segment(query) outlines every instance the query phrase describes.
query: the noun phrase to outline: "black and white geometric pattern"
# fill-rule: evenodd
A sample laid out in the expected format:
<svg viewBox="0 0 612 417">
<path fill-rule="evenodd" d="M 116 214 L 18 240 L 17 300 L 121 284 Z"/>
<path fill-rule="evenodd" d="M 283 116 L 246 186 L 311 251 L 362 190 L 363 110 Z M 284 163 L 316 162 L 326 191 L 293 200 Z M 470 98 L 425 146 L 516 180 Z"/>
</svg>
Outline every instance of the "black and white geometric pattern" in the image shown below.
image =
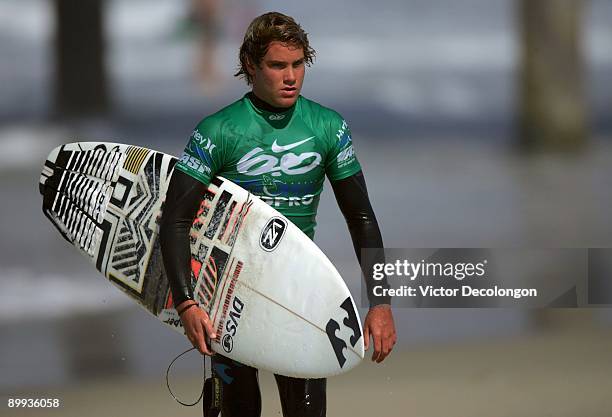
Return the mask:
<svg viewBox="0 0 612 417">
<path fill-rule="evenodd" d="M 72 242 L 85 253 L 93 258 L 100 239 L 103 234 L 100 228 L 104 218 L 112 190 L 111 179 L 116 178 L 123 156 L 118 152 L 107 152 L 102 149 L 83 151 L 66 150 L 61 148 L 54 162 L 47 160 L 41 181 L 41 191 L 44 197 L 43 204 L 43 210 L 66 239 Z"/>
<path fill-rule="evenodd" d="M 41 174 L 40 189 L 43 196 L 43 211 L 67 240 L 85 253 L 100 272 L 135 299 L 156 316 L 169 307 L 169 284 L 164 271 L 158 236 L 158 224 L 163 202 L 176 159 L 168 155 L 139 147 L 108 143 L 73 143 L 52 151 Z M 214 178 L 210 188 L 205 194 L 198 218 L 191 231 L 193 261 L 200 265 L 198 276 L 193 276 L 192 286 L 194 290 L 198 284 L 210 303 L 216 284 L 227 272 L 226 265 L 244 220 L 252 204 L 249 200 L 238 204 L 231 193 L 220 189 L 223 179 Z"/>
<path fill-rule="evenodd" d="M 65 166 L 66 170 L 77 172 L 90 176 L 96 177 L 106 181 L 114 181 L 118 172 L 118 167 L 122 165 L 126 155 L 119 152 L 108 152 L 103 148 L 96 148 L 98 149 L 76 152 L 70 152 L 70 156 Z"/>
<path fill-rule="evenodd" d="M 161 307 L 168 285 L 161 263 L 160 249 L 157 240 L 157 218 L 160 214 L 161 200 L 165 193 L 176 159 L 168 155 L 142 148 L 125 145 L 106 143 L 75 143 L 62 146 L 51 153 L 43 168 L 39 189 L 43 195 L 43 211 L 66 239 L 89 256 L 95 267 L 117 285 L 137 299 L 155 315 Z"/>
</svg>

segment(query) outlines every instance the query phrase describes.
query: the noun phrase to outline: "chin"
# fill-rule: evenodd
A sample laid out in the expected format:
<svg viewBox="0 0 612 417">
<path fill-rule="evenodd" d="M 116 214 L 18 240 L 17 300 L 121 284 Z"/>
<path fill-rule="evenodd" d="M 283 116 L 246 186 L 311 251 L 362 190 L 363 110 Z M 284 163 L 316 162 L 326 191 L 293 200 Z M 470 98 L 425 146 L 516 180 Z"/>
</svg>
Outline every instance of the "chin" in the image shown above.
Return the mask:
<svg viewBox="0 0 612 417">
<path fill-rule="evenodd" d="M 281 97 L 276 100 L 277 104 L 275 105 L 278 107 L 290 107 L 296 102 L 299 95 L 300 94 L 297 94 L 293 97 L 289 98 Z"/>
</svg>

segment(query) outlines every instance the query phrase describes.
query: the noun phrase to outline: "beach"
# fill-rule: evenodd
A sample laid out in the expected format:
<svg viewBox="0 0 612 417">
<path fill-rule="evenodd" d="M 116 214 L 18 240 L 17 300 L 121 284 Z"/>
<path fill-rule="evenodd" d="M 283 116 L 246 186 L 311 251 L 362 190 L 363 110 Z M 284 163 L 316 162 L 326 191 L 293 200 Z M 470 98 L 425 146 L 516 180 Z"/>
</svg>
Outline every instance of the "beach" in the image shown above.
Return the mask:
<svg viewBox="0 0 612 417">
<path fill-rule="evenodd" d="M 328 379 L 328 416 L 348 417 L 380 415 L 386 416 L 445 417 L 453 416 L 490 417 L 554 416 L 559 417 L 609 417 L 612 401 L 609 395 L 612 389 L 612 364 L 609 360 L 612 335 L 609 330 L 590 328 L 536 333 L 518 338 L 488 342 L 443 345 L 432 348 L 425 346 L 395 351 L 384 363 L 377 365 L 365 360 L 355 371 Z M 25 416 L 148 416 L 201 416 L 201 406 L 183 407 L 172 399 L 166 388 L 162 373 L 149 379 L 119 378 L 98 379 L 56 389 L 32 389 L 19 393 L 5 393 L 3 397 L 13 396 L 59 398 L 62 406 L 57 409 L 7 409 L 4 401 L 3 415 Z M 260 372 L 263 405 L 262 416 L 281 416 L 273 375 L 267 372 Z M 201 381 L 195 376 L 181 376 L 176 374 L 172 383 L 173 390 L 186 402 L 196 397 Z"/>
</svg>

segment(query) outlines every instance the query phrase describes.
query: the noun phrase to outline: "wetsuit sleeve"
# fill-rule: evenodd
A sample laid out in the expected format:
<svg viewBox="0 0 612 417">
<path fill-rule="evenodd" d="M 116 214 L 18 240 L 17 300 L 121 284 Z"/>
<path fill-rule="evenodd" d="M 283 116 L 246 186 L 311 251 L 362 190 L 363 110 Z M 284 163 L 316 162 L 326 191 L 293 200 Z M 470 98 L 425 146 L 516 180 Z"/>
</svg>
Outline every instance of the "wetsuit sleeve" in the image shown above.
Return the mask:
<svg viewBox="0 0 612 417">
<path fill-rule="evenodd" d="M 164 205 L 159 235 L 164 265 L 172 293 L 173 301 L 175 306 L 189 299 L 193 299 L 193 286 L 190 267 L 191 255 L 189 236 L 190 229 L 202 199 L 207 187 L 204 183 L 176 169 L 171 178 Z"/>
<path fill-rule="evenodd" d="M 196 127 L 192 133 L 181 157 L 177 163 L 167 191 L 160 228 L 160 241 L 165 270 L 168 277 L 175 306 L 188 299 L 193 298 L 190 265 L 191 259 L 189 232 L 206 189 L 212 178 L 222 168 L 224 157 L 223 136 L 218 122 L 210 118 L 205 118 Z"/>
<path fill-rule="evenodd" d="M 346 220 L 356 254 L 360 264 L 365 280 L 369 302 L 371 307 L 382 304 L 390 304 L 390 296 L 374 296 L 374 286 L 381 286 L 388 289 L 388 283 L 385 277 L 379 281 L 375 281 L 372 276 L 373 267 L 374 263 L 385 263 L 382 236 L 368 196 L 364 175 L 360 172 L 343 179 L 330 182 L 340 209 Z M 371 248 L 366 257 L 361 256 L 364 248 Z"/>
</svg>

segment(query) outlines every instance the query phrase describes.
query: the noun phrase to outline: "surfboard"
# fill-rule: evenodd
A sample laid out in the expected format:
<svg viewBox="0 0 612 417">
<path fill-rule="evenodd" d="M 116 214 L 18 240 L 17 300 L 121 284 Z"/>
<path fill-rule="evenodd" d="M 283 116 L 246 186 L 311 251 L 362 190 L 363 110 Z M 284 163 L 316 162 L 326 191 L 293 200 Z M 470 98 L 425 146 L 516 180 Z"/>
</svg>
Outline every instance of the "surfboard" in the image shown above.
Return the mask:
<svg viewBox="0 0 612 417">
<path fill-rule="evenodd" d="M 191 259 L 191 283 L 196 299 L 213 320 L 218 337 L 210 342 L 214 351 L 239 362 L 283 375 L 308 378 L 327 377 L 347 371 L 358 365 L 364 355 L 361 322 L 353 299 L 341 276 L 323 252 L 287 218 L 253 194 L 224 178 L 215 177 L 204 195 L 190 231 Z M 184 334 L 182 324 L 174 307 L 167 277 L 164 270 L 158 234 L 166 191 L 177 159 L 170 155 L 141 147 L 105 142 L 75 142 L 52 149 L 43 167 L 39 186 L 43 199 L 43 212 L 65 239 L 73 245 L 112 283 L 167 326 Z"/>
</svg>

